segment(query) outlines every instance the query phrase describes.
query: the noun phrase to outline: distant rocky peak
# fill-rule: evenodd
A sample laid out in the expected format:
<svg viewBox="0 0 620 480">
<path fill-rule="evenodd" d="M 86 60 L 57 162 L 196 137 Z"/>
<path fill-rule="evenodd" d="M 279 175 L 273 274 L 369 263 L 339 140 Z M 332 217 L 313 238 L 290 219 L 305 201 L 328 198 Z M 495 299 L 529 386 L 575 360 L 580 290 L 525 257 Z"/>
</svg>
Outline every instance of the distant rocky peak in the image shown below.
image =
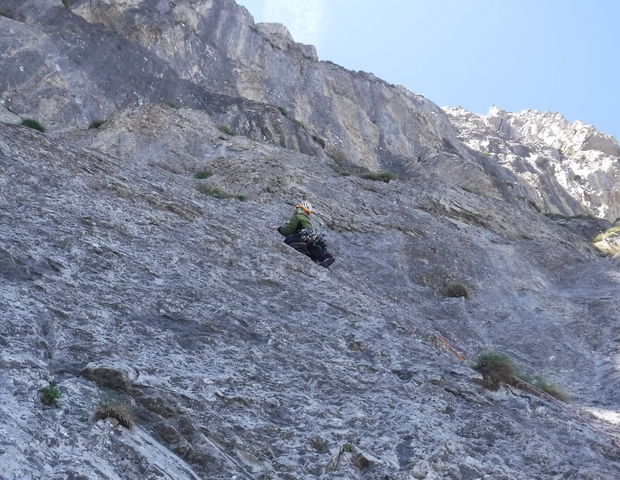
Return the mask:
<svg viewBox="0 0 620 480">
<path fill-rule="evenodd" d="M 540 112 L 536 110 L 525 110 L 520 113 L 509 113 L 494 105 L 486 116 L 482 116 L 485 124 L 495 129 L 509 138 L 528 144 L 541 143 L 562 150 L 579 152 L 591 150 L 599 151 L 608 155 L 620 156 L 620 148 L 614 137 L 598 131 L 592 126 L 580 121 L 568 122 L 561 114 L 553 112 Z"/>
<path fill-rule="evenodd" d="M 257 33 L 270 43 L 273 48 L 277 50 L 285 50 L 293 47 L 301 52 L 304 57 L 313 60 L 318 61 L 318 57 L 316 49 L 313 45 L 307 45 L 295 42 L 287 27 L 279 23 L 259 23 L 255 26 Z"/>
</svg>

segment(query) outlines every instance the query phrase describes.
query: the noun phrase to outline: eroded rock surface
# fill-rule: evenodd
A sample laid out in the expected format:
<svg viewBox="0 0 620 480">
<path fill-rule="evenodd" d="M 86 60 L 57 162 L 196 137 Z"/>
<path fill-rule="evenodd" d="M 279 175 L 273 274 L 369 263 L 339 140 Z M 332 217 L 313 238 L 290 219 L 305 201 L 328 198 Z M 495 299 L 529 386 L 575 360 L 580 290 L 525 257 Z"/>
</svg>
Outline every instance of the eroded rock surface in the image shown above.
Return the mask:
<svg viewBox="0 0 620 480">
<path fill-rule="evenodd" d="M 613 223 L 620 219 L 620 149 L 616 140 L 579 121 L 569 123 L 559 113 L 528 111 L 515 114 L 493 107 L 486 116 L 473 114 L 461 108 L 445 109 L 459 132 L 459 138 L 475 152 L 481 153 L 514 173 L 518 185 L 525 190 L 524 194 L 541 212 L 571 217 L 580 215 L 603 218 Z"/>
<path fill-rule="evenodd" d="M 578 124 L 572 137 L 556 115 L 494 113 L 485 118 L 460 110 L 441 110 L 429 101 L 371 76 L 317 61 L 313 48 L 295 43 L 281 25 L 258 25 L 233 1 L 80 1 L 1 1 L 0 34 L 0 295 L 0 478 L 177 479 L 451 479 L 620 478 L 619 416 L 619 260 L 596 249 L 589 239 L 610 227 L 617 207 L 613 140 Z M 489 348 L 508 354 L 527 375 L 558 383 L 575 399 L 569 409 L 535 390 L 502 386 L 496 393 L 484 390 L 480 376 L 467 363 Z M 283 244 L 273 227 L 286 221 L 300 198 L 315 205 L 314 223 L 326 232 L 338 261 L 327 271 Z M 569 147 L 593 158 L 580 198 L 570 176 Z M 122 405 L 135 413 L 130 431 L 113 419 L 92 421 L 100 405 Z M 369 170 L 388 169 L 402 174 L 388 183 L 362 178 Z M 456 283 L 466 286 L 470 299 L 444 297 L 445 286 Z M 18 125 L 24 117 L 36 117 L 49 127 L 46 134 Z M 40 401 L 53 385 L 61 394 L 55 408 Z M 535 159 L 553 157 L 546 167 Z M 592 213 L 601 218 L 569 218 Z"/>
</svg>

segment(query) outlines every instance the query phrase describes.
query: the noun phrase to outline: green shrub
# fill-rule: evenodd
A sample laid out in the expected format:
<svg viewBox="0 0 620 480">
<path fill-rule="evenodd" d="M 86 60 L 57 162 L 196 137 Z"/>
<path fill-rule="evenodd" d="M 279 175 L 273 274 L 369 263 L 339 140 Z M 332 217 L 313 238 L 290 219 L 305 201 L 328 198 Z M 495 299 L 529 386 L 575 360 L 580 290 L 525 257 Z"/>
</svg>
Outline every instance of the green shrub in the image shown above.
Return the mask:
<svg viewBox="0 0 620 480">
<path fill-rule="evenodd" d="M 3 16 L 10 19 L 14 19 L 13 15 L 9 11 L 5 10 L 0 10 L 0 16 Z"/>
<path fill-rule="evenodd" d="M 382 181 L 387 183 L 392 180 L 394 180 L 398 178 L 396 174 L 391 172 L 383 171 L 381 172 L 371 172 L 365 173 L 360 175 L 361 178 L 367 179 L 375 181 Z"/>
<path fill-rule="evenodd" d="M 215 198 L 222 199 L 234 198 L 240 201 L 244 201 L 247 200 L 247 196 L 243 194 L 233 194 L 221 191 L 217 188 L 210 187 L 206 185 L 198 185 L 197 189 L 202 193 L 211 196 Z"/>
<path fill-rule="evenodd" d="M 45 127 L 40 123 L 36 120 L 31 118 L 27 118 L 22 120 L 21 124 L 24 126 L 35 129 L 41 132 L 45 132 Z"/>
<path fill-rule="evenodd" d="M 470 293 L 468 287 L 462 283 L 450 283 L 443 289 L 442 294 L 445 297 L 457 298 L 462 297 L 466 299 L 470 299 Z"/>
<path fill-rule="evenodd" d="M 347 453 L 352 452 L 352 445 L 349 443 L 345 443 L 342 448 L 342 452 L 343 452 Z"/>
<path fill-rule="evenodd" d="M 70 4 L 69 0 L 62 0 L 62 2 L 66 9 L 70 9 Z"/>
<path fill-rule="evenodd" d="M 106 122 L 106 120 L 100 119 L 96 119 L 92 121 L 89 126 L 89 129 L 97 129 L 101 126 Z"/>
<path fill-rule="evenodd" d="M 505 356 L 492 351 L 487 351 L 479 355 L 476 360 L 471 366 L 475 370 L 481 373 L 483 377 L 483 385 L 486 389 L 494 391 L 498 390 L 502 384 L 514 385 L 516 376 L 518 375 L 517 369 L 512 360 Z"/>
<path fill-rule="evenodd" d="M 44 405 L 58 407 L 58 400 L 61 395 L 61 391 L 57 387 L 58 381 L 52 378 L 49 382 L 49 386 L 43 389 L 42 389 L 40 397 L 41 401 Z"/>
<path fill-rule="evenodd" d="M 209 177 L 213 175 L 213 173 L 211 170 L 207 169 L 203 169 L 195 174 L 195 178 L 200 179 L 204 179 Z"/>
<path fill-rule="evenodd" d="M 218 128 L 221 132 L 228 134 L 226 135 L 234 136 L 236 135 L 236 131 L 235 133 L 229 126 L 223 125 L 218 126 Z"/>
<path fill-rule="evenodd" d="M 620 225 L 613 227 L 598 235 L 592 240 L 593 243 L 597 243 L 601 241 L 605 240 L 616 235 L 616 234 L 620 234 Z"/>
<path fill-rule="evenodd" d="M 105 419 L 112 418 L 118 421 L 118 423 L 128 429 L 132 428 L 134 424 L 134 415 L 130 407 L 123 403 L 119 402 L 114 402 L 107 400 L 103 400 L 99 404 L 93 414 L 93 421 L 97 421 L 101 419 Z"/>
<path fill-rule="evenodd" d="M 595 247 L 607 256 L 611 256 L 620 255 L 620 224 L 607 230 L 596 236 L 592 241 Z"/>
<path fill-rule="evenodd" d="M 168 106 L 174 109 L 179 109 L 181 107 L 180 105 L 176 103 L 171 101 L 167 101 L 166 104 Z"/>
<path fill-rule="evenodd" d="M 534 382 L 535 386 L 544 391 L 555 398 L 565 403 L 571 403 L 571 398 L 569 394 L 556 384 L 547 381 L 541 378 L 537 378 Z"/>
<path fill-rule="evenodd" d="M 283 107 L 282 106 L 278 106 L 277 108 L 281 113 L 283 116 L 288 117 L 289 115 L 288 111 Z"/>
</svg>

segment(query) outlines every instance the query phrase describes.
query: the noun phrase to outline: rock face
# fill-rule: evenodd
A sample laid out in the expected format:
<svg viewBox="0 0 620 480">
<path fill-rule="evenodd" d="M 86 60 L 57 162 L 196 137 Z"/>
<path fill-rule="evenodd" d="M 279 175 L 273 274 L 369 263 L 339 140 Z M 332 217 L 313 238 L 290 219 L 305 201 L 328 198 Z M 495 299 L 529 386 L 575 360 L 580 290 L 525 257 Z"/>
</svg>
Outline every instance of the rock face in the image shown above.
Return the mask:
<svg viewBox="0 0 620 480">
<path fill-rule="evenodd" d="M 566 163 L 570 147 L 612 162 L 614 141 L 591 130 L 571 136 L 544 121 L 539 140 L 532 138 L 537 114 L 494 114 L 486 118 L 455 109 L 444 112 L 427 100 L 371 77 L 318 61 L 312 47 L 296 44 L 281 25 L 257 25 L 235 2 L 73 1 L 3 1 L 0 23 L 0 217 L 0 478 L 177 479 L 443 479 L 620 478 L 620 420 L 617 413 L 620 297 L 619 259 L 599 253 L 589 239 L 612 224 L 603 218 L 567 218 L 595 207 L 576 196 L 572 202 L 560 174 L 544 176 L 531 152 L 562 152 L 558 165 Z M 325 231 L 338 261 L 327 271 L 284 244 L 272 226 L 286 222 L 296 201 L 303 198 L 314 204 L 313 223 Z M 559 384 L 575 399 L 569 407 L 524 384 L 512 382 L 491 393 L 469 363 L 488 348 L 509 355 L 526 375 Z M 133 413 L 131 430 L 115 417 L 94 421 L 102 404 Z M 389 168 L 403 173 L 388 183 L 362 177 L 370 170 Z M 384 113 L 374 134 L 360 127 L 379 106 Z M 36 117 L 49 127 L 45 134 L 18 124 L 26 117 Z M 611 193 L 597 204 L 600 217 L 611 218 L 614 205 Z M 469 299 L 446 296 L 453 284 L 466 288 Z M 315 99 L 310 117 L 302 116 L 304 98 Z M 521 163 L 541 177 L 537 184 L 517 166 Z M 615 171 L 592 168 L 592 178 L 605 178 Z M 256 72 L 256 94 L 246 91 Z M 536 210 L 565 216 L 556 220 Z"/>
<path fill-rule="evenodd" d="M 601 133 L 579 121 L 569 123 L 560 114 L 548 112 L 526 111 L 514 115 L 493 106 L 487 116 L 473 114 L 461 108 L 449 108 L 445 109 L 459 132 L 459 139 L 475 152 L 482 153 L 513 172 L 520 187 L 524 189 L 524 194 L 542 212 L 566 216 L 587 215 L 604 218 L 613 223 L 620 218 L 620 147 L 613 137 Z"/>
</svg>

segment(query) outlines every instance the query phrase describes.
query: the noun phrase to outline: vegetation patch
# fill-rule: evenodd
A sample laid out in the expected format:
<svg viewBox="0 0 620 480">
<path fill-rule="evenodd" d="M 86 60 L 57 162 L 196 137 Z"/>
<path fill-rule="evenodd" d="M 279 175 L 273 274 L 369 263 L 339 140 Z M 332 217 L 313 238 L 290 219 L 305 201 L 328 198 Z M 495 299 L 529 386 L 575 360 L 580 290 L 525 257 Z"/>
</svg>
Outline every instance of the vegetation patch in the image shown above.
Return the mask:
<svg viewBox="0 0 620 480">
<path fill-rule="evenodd" d="M 115 402 L 104 400 L 99 403 L 93 415 L 93 421 L 97 421 L 101 419 L 107 419 L 111 418 L 116 420 L 119 424 L 128 429 L 132 428 L 134 424 L 134 414 L 130 407 L 123 403 L 119 402 Z"/>
<path fill-rule="evenodd" d="M 56 379 L 50 379 L 48 387 L 41 390 L 40 398 L 42 403 L 47 406 L 51 406 L 58 407 L 58 400 L 62 394 L 57 385 L 58 383 Z"/>
<path fill-rule="evenodd" d="M 552 213 L 545 213 L 544 215 L 548 218 L 552 219 L 565 220 L 601 220 L 594 216 L 585 214 L 581 214 L 573 216 L 569 216 L 560 214 Z"/>
<path fill-rule="evenodd" d="M 178 109 L 181 108 L 181 105 L 176 103 L 172 101 L 168 101 L 167 100 L 166 105 L 174 109 Z"/>
<path fill-rule="evenodd" d="M 471 367 L 475 370 L 481 373 L 483 377 L 483 387 L 492 391 L 497 391 L 502 384 L 513 386 L 518 373 L 515 365 L 509 357 L 490 351 L 481 353 Z"/>
<path fill-rule="evenodd" d="M 570 395 L 564 390 L 556 384 L 549 382 L 541 378 L 537 378 L 533 384 L 538 388 L 542 390 L 557 399 L 565 403 L 570 403 L 571 399 Z"/>
<path fill-rule="evenodd" d="M 375 181 L 382 181 L 388 183 L 392 180 L 398 179 L 398 176 L 392 172 L 386 171 L 379 172 L 370 172 L 359 175 L 362 178 Z"/>
<path fill-rule="evenodd" d="M 282 106 L 278 106 L 277 108 L 281 113 L 283 116 L 288 117 L 289 115 L 288 111 L 283 107 Z"/>
<path fill-rule="evenodd" d="M 620 255 L 620 225 L 613 227 L 598 235 L 592 240 L 595 247 L 607 256 L 611 256 Z"/>
<path fill-rule="evenodd" d="M 213 173 L 211 170 L 207 169 L 203 169 L 195 174 L 195 178 L 198 179 L 204 179 L 209 177 L 213 175 Z"/>
<path fill-rule="evenodd" d="M 70 5 L 71 7 L 69 0 L 62 0 L 62 2 L 66 9 L 70 9 Z"/>
<path fill-rule="evenodd" d="M 200 185 L 196 188 L 202 193 L 211 196 L 215 198 L 222 199 L 234 198 L 240 201 L 247 201 L 247 195 L 236 193 L 238 194 L 224 192 L 217 188 L 210 187 L 206 185 Z"/>
<path fill-rule="evenodd" d="M 27 118 L 22 120 L 21 124 L 24 126 L 35 129 L 41 132 L 45 132 L 45 127 L 35 119 L 29 118 Z"/>
<path fill-rule="evenodd" d="M 217 127 L 220 131 L 226 134 L 231 136 L 235 136 L 236 134 L 237 133 L 228 126 L 224 125 L 221 125 Z"/>
<path fill-rule="evenodd" d="M 14 19 L 13 15 L 9 11 L 5 10 L 0 10 L 0 16 L 3 16 L 10 19 Z"/>
<path fill-rule="evenodd" d="M 101 126 L 106 122 L 106 120 L 100 119 L 96 119 L 92 121 L 89 126 L 89 129 L 97 129 Z"/>
<path fill-rule="evenodd" d="M 463 297 L 466 299 L 470 299 L 470 293 L 468 288 L 465 284 L 461 283 L 451 283 L 444 287 L 442 294 L 445 297 L 456 298 Z"/>
<path fill-rule="evenodd" d="M 597 243 L 615 236 L 620 235 L 620 225 L 613 227 L 598 235 L 592 239 L 593 243 Z"/>
</svg>

